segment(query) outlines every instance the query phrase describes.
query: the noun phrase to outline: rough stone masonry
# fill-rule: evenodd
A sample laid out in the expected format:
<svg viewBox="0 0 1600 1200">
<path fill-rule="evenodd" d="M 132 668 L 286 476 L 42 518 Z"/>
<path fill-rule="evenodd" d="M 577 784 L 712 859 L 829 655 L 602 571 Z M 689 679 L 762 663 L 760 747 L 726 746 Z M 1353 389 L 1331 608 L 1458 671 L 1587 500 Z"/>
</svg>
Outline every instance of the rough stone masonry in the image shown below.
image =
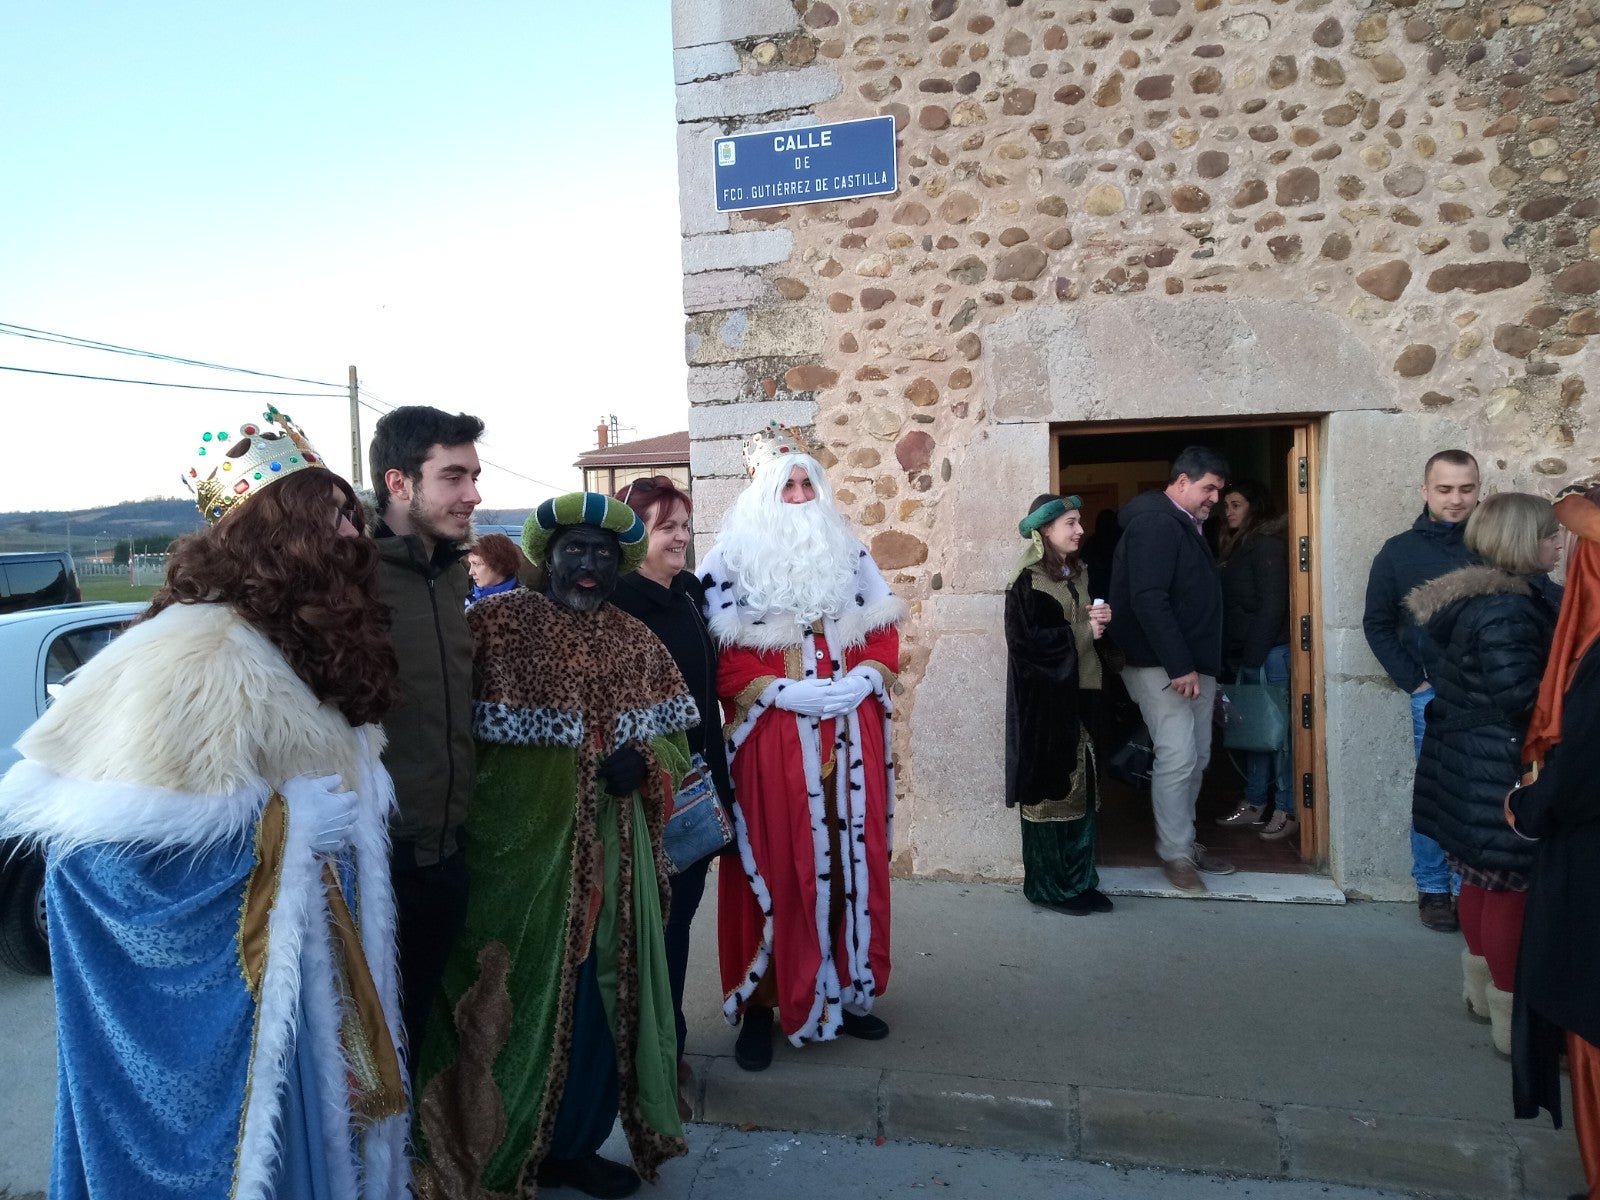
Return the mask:
<svg viewBox="0 0 1600 1200">
<path fill-rule="evenodd" d="M 1045 480 L 1049 420 L 1284 411 L 1329 413 L 1324 503 L 1359 485 L 1376 489 L 1367 529 L 1325 527 L 1325 542 L 1349 554 L 1347 576 L 1413 508 L 1415 459 L 1447 435 L 1477 451 L 1493 487 L 1549 491 L 1600 463 L 1590 390 L 1600 329 L 1599 8 L 1596 0 L 765 0 L 674 0 L 693 468 L 705 538 L 739 486 L 738 437 L 769 417 L 810 427 L 845 507 L 898 590 L 913 602 L 898 745 L 903 771 L 902 871 L 996 877 L 1019 874 L 1013 835 L 997 814 L 999 743 L 960 725 L 998 713 L 994 633 L 1008 545 L 991 545 Z M 1362 771 L 1333 759 L 1399 717 L 1360 641 L 1350 580 L 1325 571 L 1330 775 L 1334 878 L 1367 895 L 1405 894 L 1401 787 L 1406 747 L 1386 734 Z M 900 193 L 891 197 L 723 214 L 712 211 L 710 139 L 728 132 L 794 126 L 892 113 L 899 133 Z M 1210 381 L 1180 414 L 1110 385 L 1085 408 L 1083 360 L 1130 358 L 1162 354 L 1167 372 Z M 1278 397 L 1214 361 L 1238 349 L 1292 360 L 1297 334 L 1265 328 L 1289 313 L 1325 380 L 1317 397 Z M 930 712 L 929 674 L 967 694 Z"/>
</svg>

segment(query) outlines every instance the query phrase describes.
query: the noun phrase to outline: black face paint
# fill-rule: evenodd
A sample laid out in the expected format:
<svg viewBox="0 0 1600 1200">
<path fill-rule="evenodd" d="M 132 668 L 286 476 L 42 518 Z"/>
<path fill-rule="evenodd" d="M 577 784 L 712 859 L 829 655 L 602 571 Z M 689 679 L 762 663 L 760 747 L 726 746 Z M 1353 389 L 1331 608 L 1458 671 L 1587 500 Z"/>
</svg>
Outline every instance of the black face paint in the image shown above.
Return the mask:
<svg viewBox="0 0 1600 1200">
<path fill-rule="evenodd" d="M 557 603 L 579 612 L 596 612 L 614 592 L 620 569 L 621 553 L 617 536 L 610 531 L 587 525 L 575 525 L 562 528 L 551 540 L 548 561 L 549 582 L 545 593 Z"/>
</svg>

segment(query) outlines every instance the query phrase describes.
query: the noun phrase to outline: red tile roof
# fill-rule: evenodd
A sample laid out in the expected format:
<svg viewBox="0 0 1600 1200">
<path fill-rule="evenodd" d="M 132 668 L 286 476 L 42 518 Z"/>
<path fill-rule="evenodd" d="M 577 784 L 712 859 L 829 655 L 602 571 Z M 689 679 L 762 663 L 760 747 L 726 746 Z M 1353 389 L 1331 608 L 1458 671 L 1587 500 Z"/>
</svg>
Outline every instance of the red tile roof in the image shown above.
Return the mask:
<svg viewBox="0 0 1600 1200">
<path fill-rule="evenodd" d="M 690 442 L 688 430 L 594 449 L 581 453 L 573 465 L 581 469 L 609 466 L 649 466 L 688 465 L 690 460 Z"/>
</svg>

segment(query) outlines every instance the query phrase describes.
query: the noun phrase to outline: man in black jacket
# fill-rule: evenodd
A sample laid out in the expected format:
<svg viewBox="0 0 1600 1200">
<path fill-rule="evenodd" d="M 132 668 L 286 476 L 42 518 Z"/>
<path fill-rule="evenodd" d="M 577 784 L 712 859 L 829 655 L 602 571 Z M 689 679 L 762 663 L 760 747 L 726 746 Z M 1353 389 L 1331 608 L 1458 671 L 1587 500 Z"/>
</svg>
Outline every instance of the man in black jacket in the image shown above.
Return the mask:
<svg viewBox="0 0 1600 1200">
<path fill-rule="evenodd" d="M 378 520 L 373 533 L 380 553 L 379 590 L 392 615 L 391 634 L 399 670 L 397 702 L 384 722 L 388 740 L 382 759 L 394 782 L 397 806 L 391 822 L 393 886 L 395 891 L 403 1010 L 409 1047 L 419 1048 L 450 951 L 466 920 L 467 868 L 461 833 L 474 783 L 472 641 L 465 618 L 465 600 L 471 589 L 463 547 L 479 497 L 476 484 L 480 469 L 475 444 L 484 429 L 481 419 L 425 406 L 407 406 L 388 413 L 377 422 L 369 454 Z"/>
<path fill-rule="evenodd" d="M 1409 530 L 1388 539 L 1375 558 L 1369 574 L 1363 628 L 1371 650 L 1397 687 L 1410 694 L 1415 754 L 1420 754 L 1425 724 L 1425 710 L 1434 693 L 1425 673 L 1421 632 L 1403 603 L 1409 591 L 1471 561 L 1462 536 L 1466 521 L 1479 502 L 1480 487 L 1478 461 L 1467 451 L 1454 449 L 1438 452 L 1427 461 L 1420 491 L 1426 505 Z M 1411 833 L 1412 871 L 1419 895 L 1419 915 L 1423 924 L 1436 931 L 1453 932 L 1459 927 L 1451 902 L 1452 878 L 1439 843 L 1413 829 Z"/>
<path fill-rule="evenodd" d="M 1118 516 L 1124 532 L 1113 557 L 1110 598 L 1113 615 L 1109 633 L 1127 657 L 1121 678 L 1144 718 L 1153 745 L 1152 800 L 1157 832 L 1156 849 L 1172 886 L 1192 893 L 1206 890 L 1198 872 L 1229 874 L 1235 868 L 1211 855 L 1194 840 L 1194 808 L 1210 753 L 1212 713 L 1217 677 L 1222 667 L 1223 602 L 1215 560 L 1201 529 L 1225 485 L 1229 467 L 1222 455 L 1208 447 L 1191 446 L 1173 462 L 1166 491 L 1142 493 L 1123 506 Z"/>
</svg>

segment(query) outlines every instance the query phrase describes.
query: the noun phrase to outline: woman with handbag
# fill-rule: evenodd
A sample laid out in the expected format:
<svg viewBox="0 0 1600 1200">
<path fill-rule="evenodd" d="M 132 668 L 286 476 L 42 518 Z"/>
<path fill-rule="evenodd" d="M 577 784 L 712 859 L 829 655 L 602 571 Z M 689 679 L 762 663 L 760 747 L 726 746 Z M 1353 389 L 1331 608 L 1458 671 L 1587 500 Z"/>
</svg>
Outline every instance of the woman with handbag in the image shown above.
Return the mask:
<svg viewBox="0 0 1600 1200">
<path fill-rule="evenodd" d="M 1430 703 L 1414 787 L 1413 820 L 1417 830 L 1441 843 L 1452 870 L 1462 876 L 1458 913 L 1467 948 L 1463 956 L 1464 996 L 1470 1010 L 1491 1020 L 1495 1048 L 1509 1055 L 1513 986 L 1534 845 L 1509 827 L 1504 816 L 1504 796 L 1523 774 L 1523 740 L 1550 652 L 1561 592 L 1545 575 L 1560 561 L 1561 535 L 1549 501 L 1524 493 L 1501 493 L 1485 498 L 1465 525 L 1464 544 L 1480 561 L 1445 574 L 1409 592 L 1405 604 L 1424 633 L 1424 662 L 1436 695 Z"/>
<path fill-rule="evenodd" d="M 1282 691 L 1286 711 L 1289 673 L 1289 584 L 1287 554 L 1287 517 L 1273 515 L 1271 498 L 1264 486 L 1254 481 L 1243 480 L 1229 484 L 1223 493 L 1225 527 L 1219 539 L 1219 564 L 1224 600 L 1224 663 L 1235 685 L 1262 685 Z M 1291 784 L 1291 756 L 1286 743 L 1277 750 L 1244 750 L 1245 797 L 1236 810 L 1216 823 L 1223 826 L 1265 825 L 1259 836 L 1268 841 L 1291 839 L 1298 833 L 1297 809 Z M 1268 805 L 1274 808 L 1268 821 Z"/>
<path fill-rule="evenodd" d="M 611 602 L 647 625 L 669 651 L 699 709 L 701 723 L 686 731 L 690 752 L 705 764 L 718 797 L 731 798 L 732 792 L 716 694 L 717 652 L 702 615 L 704 585 L 685 567 L 691 535 L 692 499 L 664 475 L 638 479 L 615 495 L 637 513 L 648 529 L 649 549 L 639 570 L 621 578 Z M 688 1107 L 682 1092 L 693 1076 L 683 1057 L 686 1029 L 682 1008 L 692 922 L 701 900 L 714 852 L 678 868 L 670 878 L 671 904 L 666 927 L 666 950 L 678 1044 L 681 1115 L 688 1120 Z"/>
<path fill-rule="evenodd" d="M 1078 551 L 1084 535 L 1079 497 L 1044 494 L 1036 498 L 1017 528 L 1028 542 L 1006 592 L 1005 627 L 1007 646 L 1006 805 L 1021 808 L 1025 895 L 1033 903 L 1072 915 L 1111 911 L 1112 903 L 1097 887 L 1095 821 L 1099 793 L 1093 745 L 1085 725 L 1099 696 L 1103 674 L 1095 645 L 1111 618 L 1110 606 L 1086 594 L 1087 580 Z"/>
</svg>

